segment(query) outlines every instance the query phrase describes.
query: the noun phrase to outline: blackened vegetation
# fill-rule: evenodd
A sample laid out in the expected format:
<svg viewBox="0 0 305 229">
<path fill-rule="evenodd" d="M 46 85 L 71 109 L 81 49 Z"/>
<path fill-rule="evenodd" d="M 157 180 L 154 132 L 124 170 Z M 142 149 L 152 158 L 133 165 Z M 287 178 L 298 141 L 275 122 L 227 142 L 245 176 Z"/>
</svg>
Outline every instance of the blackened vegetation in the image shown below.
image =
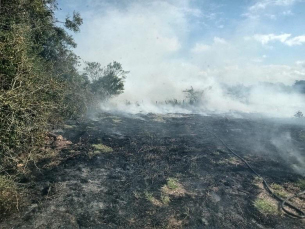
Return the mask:
<svg viewBox="0 0 305 229">
<path fill-rule="evenodd" d="M 236 119 L 217 117 L 205 117 L 194 115 L 154 115 L 122 116 L 107 114 L 100 114 L 96 121 L 87 121 L 78 124 L 71 122 L 63 134 L 75 144 L 61 151 L 63 155 L 69 155 L 73 150 L 82 153 L 76 158 L 66 161 L 52 170 L 42 170 L 44 175 L 36 176 L 35 183 L 28 181 L 27 183 L 37 195 L 31 199 L 32 205 L 24 209 L 18 215 L 0 225 L 3 228 L 15 227 L 36 228 L 202 228 L 304 228 L 304 221 L 289 218 L 279 212 L 272 214 L 265 214 L 254 206 L 255 200 L 263 195 L 268 196 L 250 171 L 238 160 L 228 153 L 218 140 L 208 132 L 212 131 L 225 140 L 228 145 L 247 160 L 269 183 L 275 183 L 291 194 L 300 190 L 296 184 L 302 177 L 292 169 L 293 162 L 282 158 L 277 147 L 270 143 L 274 135 L 278 136 L 289 132 L 298 148 L 305 148 L 305 142 L 303 138 L 304 126 L 285 124 L 263 120 Z M 304 208 L 304 196 L 295 200 L 295 204 Z M 103 151 L 103 146 L 111 147 L 113 151 Z M 88 158 L 88 154 L 96 152 L 94 157 Z"/>
</svg>

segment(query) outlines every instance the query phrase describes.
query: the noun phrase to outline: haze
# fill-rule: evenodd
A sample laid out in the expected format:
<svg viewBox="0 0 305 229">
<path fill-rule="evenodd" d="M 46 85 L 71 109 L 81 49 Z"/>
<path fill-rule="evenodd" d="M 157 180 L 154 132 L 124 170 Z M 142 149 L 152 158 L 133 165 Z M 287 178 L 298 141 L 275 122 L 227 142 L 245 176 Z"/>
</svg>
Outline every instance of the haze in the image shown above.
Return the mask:
<svg viewBox="0 0 305 229">
<path fill-rule="evenodd" d="M 57 12 L 59 18 L 67 16 L 67 12 L 75 10 L 80 12 L 84 20 L 81 32 L 74 36 L 78 46 L 75 52 L 85 61 L 99 61 L 103 66 L 114 60 L 120 62 L 126 70 L 130 71 L 125 83 L 125 92 L 112 102 L 126 108 L 125 101 L 138 102 L 143 104 L 140 110 L 156 111 L 161 109 L 155 106 L 156 101 L 160 102 L 169 99 L 184 100 L 183 90 L 192 87 L 197 90 L 211 89 L 205 91 L 204 100 L 201 110 L 222 112 L 237 111 L 252 113 L 262 113 L 278 116 L 292 117 L 297 111 L 304 109 L 304 97 L 297 92 L 266 86 L 265 82 L 283 86 L 291 86 L 298 80 L 305 80 L 305 30 L 304 19 L 305 2 L 301 0 L 268 0 L 252 1 L 248 0 L 230 1 L 171 0 L 159 1 L 147 0 L 143 1 L 125 1 L 121 0 L 113 1 L 96 1 L 92 0 L 80 1 L 58 1 L 62 9 Z M 249 86 L 247 103 L 229 96 L 223 86 Z"/>
</svg>

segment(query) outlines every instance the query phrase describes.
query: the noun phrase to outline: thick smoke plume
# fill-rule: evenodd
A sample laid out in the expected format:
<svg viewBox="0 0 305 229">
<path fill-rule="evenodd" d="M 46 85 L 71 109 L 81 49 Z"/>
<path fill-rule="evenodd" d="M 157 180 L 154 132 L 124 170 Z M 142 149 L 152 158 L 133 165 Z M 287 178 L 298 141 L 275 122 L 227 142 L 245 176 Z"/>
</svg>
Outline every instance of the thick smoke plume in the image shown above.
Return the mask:
<svg viewBox="0 0 305 229">
<path fill-rule="evenodd" d="M 304 62 L 301 60 L 294 63 L 290 61 L 284 64 L 271 59 L 262 52 L 271 48 L 268 42 L 276 41 L 277 36 L 263 36 L 255 35 L 253 31 L 266 31 L 272 27 L 267 22 L 248 16 L 242 17 L 228 35 L 225 25 L 218 21 L 217 17 L 207 10 L 211 6 L 201 7 L 190 1 L 168 1 L 118 1 L 115 5 L 106 1 L 88 1 L 86 10 L 80 9 L 85 23 L 80 34 L 76 36 L 76 40 L 79 45 L 77 52 L 85 61 L 98 61 L 104 66 L 115 60 L 121 63 L 126 70 L 130 71 L 125 83 L 125 93 L 115 100 L 117 109 L 134 112 L 191 112 L 195 111 L 206 112 L 230 112 L 234 111 L 250 113 L 262 113 L 274 116 L 291 117 L 299 110 L 305 112 L 304 95 L 291 91 L 286 91 L 263 83 L 281 84 L 285 86 L 292 86 L 296 80 L 302 80 L 305 76 Z M 176 99 L 182 102 L 186 97 L 182 91 L 192 86 L 195 90 L 205 90 L 201 104 L 195 110 L 155 104 L 169 100 Z M 248 87 L 247 94 L 235 96 L 227 90 L 234 86 L 240 93 Z M 72 5 L 81 7 L 83 3 L 74 1 Z M 207 34 L 212 30 L 215 35 L 203 36 L 198 34 Z M 126 100 L 137 105 L 126 106 Z M 247 11 L 245 15 L 258 12 Z M 258 42 L 259 37 L 263 39 L 262 43 Z"/>
</svg>

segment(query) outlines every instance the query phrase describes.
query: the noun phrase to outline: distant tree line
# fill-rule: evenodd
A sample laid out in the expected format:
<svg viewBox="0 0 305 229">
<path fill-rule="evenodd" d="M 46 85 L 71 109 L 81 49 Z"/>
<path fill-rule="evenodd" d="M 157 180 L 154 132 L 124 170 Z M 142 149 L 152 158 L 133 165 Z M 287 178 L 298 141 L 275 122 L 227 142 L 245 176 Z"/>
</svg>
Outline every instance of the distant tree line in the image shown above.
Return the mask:
<svg viewBox="0 0 305 229">
<path fill-rule="evenodd" d="M 77 46 L 72 36 L 66 31 L 79 32 L 83 21 L 79 13 L 73 12 L 73 16 L 67 16 L 65 21 L 60 21 L 55 17 L 54 12 L 57 8 L 56 0 L 0 0 L 0 7 L 0 174 L 9 171 L 14 171 L 21 157 L 31 153 L 38 152 L 44 141 L 46 131 L 63 120 L 81 117 L 91 108 L 96 106 L 100 100 L 108 99 L 123 92 L 124 88 L 124 80 L 128 72 L 124 71 L 120 63 L 114 62 L 103 68 L 96 62 L 86 62 L 84 72 L 80 73 L 78 69 L 80 65 L 80 59 L 72 50 Z"/>
</svg>

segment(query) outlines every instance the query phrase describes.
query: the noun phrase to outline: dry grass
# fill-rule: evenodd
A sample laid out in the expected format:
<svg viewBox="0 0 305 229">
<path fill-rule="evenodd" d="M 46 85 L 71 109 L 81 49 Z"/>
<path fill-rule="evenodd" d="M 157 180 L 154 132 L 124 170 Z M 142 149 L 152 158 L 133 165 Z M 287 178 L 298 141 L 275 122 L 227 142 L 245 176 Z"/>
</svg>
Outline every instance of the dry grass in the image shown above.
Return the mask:
<svg viewBox="0 0 305 229">
<path fill-rule="evenodd" d="M 177 229 L 179 228 L 183 228 L 183 221 L 181 220 L 177 220 L 174 216 L 170 216 L 168 220 L 168 223 L 166 228 L 168 229 L 172 229 L 177 228 Z"/>
<path fill-rule="evenodd" d="M 19 191 L 14 181 L 9 178 L 5 176 L 0 176 L 0 216 L 5 216 L 9 214 L 14 211 L 18 210 L 19 203 L 19 199 L 20 197 L 18 193 L 19 193 Z"/>
<path fill-rule="evenodd" d="M 169 178 L 167 181 L 167 187 L 170 189 L 174 190 L 178 188 L 179 187 L 178 184 L 179 184 L 177 179 L 173 178 Z"/>
<path fill-rule="evenodd" d="M 260 177 L 255 177 L 253 181 L 253 182 L 261 191 L 259 195 L 257 197 L 253 204 L 256 209 L 260 212 L 265 215 L 276 215 L 280 214 L 280 212 L 278 208 L 278 204 L 277 200 L 276 200 L 270 196 L 270 195 L 265 189 L 262 182 L 264 180 Z M 282 188 L 283 190 L 282 186 L 276 184 L 272 184 L 273 188 L 271 187 L 273 190 Z"/>
<path fill-rule="evenodd" d="M 277 205 L 272 202 L 268 199 L 257 198 L 254 202 L 254 206 L 263 214 L 275 215 L 278 214 L 278 210 Z"/>
<path fill-rule="evenodd" d="M 282 198 L 287 198 L 289 194 L 286 192 L 282 186 L 274 183 L 269 186 L 272 188 L 274 193 L 278 196 Z"/>
<path fill-rule="evenodd" d="M 144 193 L 146 199 L 154 205 L 156 206 L 160 206 L 158 207 L 162 206 L 162 203 L 157 199 L 153 196 L 153 193 L 146 191 Z"/>
<path fill-rule="evenodd" d="M 161 196 L 162 203 L 165 205 L 168 205 L 170 202 L 170 197 L 169 196 L 162 193 Z"/>
<path fill-rule="evenodd" d="M 102 144 L 93 144 L 92 146 L 94 149 L 90 151 L 89 150 L 88 156 L 90 159 L 94 157 L 103 153 L 109 153 L 113 152 L 113 149 L 112 148 Z"/>
<path fill-rule="evenodd" d="M 113 149 L 112 148 L 102 144 L 94 144 L 91 146 L 95 147 L 93 148 L 101 152 L 102 153 L 109 153 L 113 152 Z"/>
<path fill-rule="evenodd" d="M 182 185 L 182 184 L 179 183 L 177 179 L 173 178 L 169 178 L 167 181 L 167 184 L 162 187 L 161 190 L 164 196 L 165 195 L 166 195 L 178 197 L 185 196 L 186 192 L 186 191 Z"/>
<path fill-rule="evenodd" d="M 229 157 L 231 158 L 219 160 L 217 163 L 219 165 L 224 165 L 228 164 L 233 165 L 239 165 L 241 163 L 239 159 L 238 161 L 238 159 L 234 157 Z"/>
</svg>

